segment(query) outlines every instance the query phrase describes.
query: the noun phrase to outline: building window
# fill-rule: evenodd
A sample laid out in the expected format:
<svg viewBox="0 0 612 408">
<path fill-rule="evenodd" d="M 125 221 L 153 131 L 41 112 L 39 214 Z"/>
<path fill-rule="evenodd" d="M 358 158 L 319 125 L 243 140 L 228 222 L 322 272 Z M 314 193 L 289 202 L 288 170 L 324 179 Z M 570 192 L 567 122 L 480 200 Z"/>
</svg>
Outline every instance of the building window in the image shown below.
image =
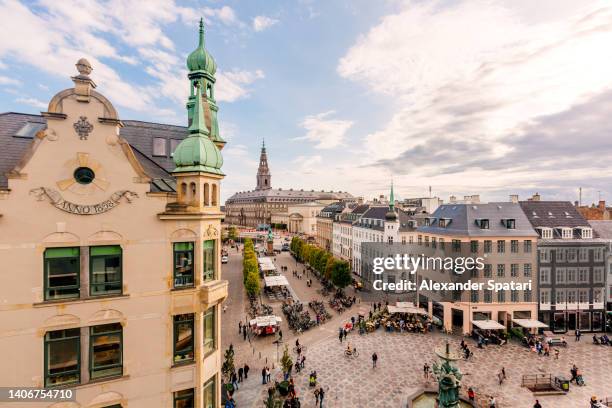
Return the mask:
<svg viewBox="0 0 612 408">
<path fill-rule="evenodd" d="M 505 292 L 504 290 L 500 290 L 497 292 L 498 296 L 498 302 L 502 303 L 505 302 Z"/>
<path fill-rule="evenodd" d="M 215 408 L 216 381 L 216 377 L 214 376 L 204 384 L 203 391 L 203 404 L 204 408 Z"/>
<path fill-rule="evenodd" d="M 170 149 L 171 155 L 172 157 L 178 145 L 180 144 L 181 140 L 179 139 L 170 139 Z"/>
<path fill-rule="evenodd" d="M 44 253 L 44 272 L 45 300 L 49 300 L 71 298 L 78 298 L 80 293 L 80 251 L 78 247 L 70 248 L 47 248 Z"/>
<path fill-rule="evenodd" d="M 90 377 L 93 379 L 105 377 L 118 376 L 122 375 L 122 327 L 120 323 L 114 323 L 90 327 Z"/>
<path fill-rule="evenodd" d="M 80 328 L 69 329 L 47 332 L 45 335 L 45 387 L 49 387 L 60 386 L 70 384 L 78 384 L 80 381 Z"/>
<path fill-rule="evenodd" d="M 203 324 L 204 336 L 204 354 L 205 356 L 215 351 L 216 349 L 216 326 L 215 322 L 216 310 L 216 306 L 214 306 L 204 313 Z"/>
<path fill-rule="evenodd" d="M 503 240 L 498 240 L 497 243 L 497 252 L 500 253 L 504 253 L 505 251 L 505 241 Z"/>
<path fill-rule="evenodd" d="M 594 259 L 596 262 L 600 262 L 603 261 L 603 254 L 604 252 L 602 248 L 598 248 L 594 250 Z"/>
<path fill-rule="evenodd" d="M 452 248 L 453 252 L 459 252 L 461 249 L 461 241 L 459 240 L 454 240 L 456 239 L 452 240 Z"/>
<path fill-rule="evenodd" d="M 532 273 L 532 265 L 529 263 L 525 263 L 523 267 L 523 271 L 524 277 L 530 277 Z"/>
<path fill-rule="evenodd" d="M 524 302 L 531 302 L 532 300 L 531 290 L 524 290 L 523 295 L 524 293 Z"/>
<path fill-rule="evenodd" d="M 492 301 L 492 291 L 487 289 L 487 290 L 484 291 L 484 302 L 487 303 L 491 303 Z"/>
<path fill-rule="evenodd" d="M 209 281 L 215 279 L 215 240 L 207 240 L 203 242 L 203 282 Z"/>
<path fill-rule="evenodd" d="M 565 291 L 561 289 L 557 289 L 555 292 L 555 300 L 556 304 L 562 304 L 566 302 L 566 300 Z"/>
<path fill-rule="evenodd" d="M 192 389 L 188 389 L 180 391 L 174 392 L 173 398 L 174 402 L 174 408 L 194 408 L 194 403 L 195 391 L 192 387 Z"/>
<path fill-rule="evenodd" d="M 603 267 L 596 267 L 594 268 L 593 269 L 593 279 L 594 283 L 603 283 L 604 270 Z"/>
<path fill-rule="evenodd" d="M 492 251 L 492 241 L 490 240 L 485 240 L 484 243 L 484 249 L 483 247 L 484 253 L 491 253 Z"/>
<path fill-rule="evenodd" d="M 479 301 L 479 294 L 478 290 L 471 290 L 470 299 L 471 302 L 474 303 L 478 303 Z"/>
<path fill-rule="evenodd" d="M 524 243 L 524 252 L 527 253 L 531 253 L 532 249 L 532 241 L 530 240 L 525 240 Z"/>
<path fill-rule="evenodd" d="M 569 239 L 573 237 L 573 233 L 571 228 L 561 228 L 562 234 L 562 238 L 565 239 Z"/>
<path fill-rule="evenodd" d="M 478 219 L 477 221 L 476 219 L 476 224 L 482 229 L 489 229 L 489 220 L 487 219 Z"/>
<path fill-rule="evenodd" d="M 511 264 L 511 276 L 514 277 L 518 277 L 519 264 Z"/>
<path fill-rule="evenodd" d="M 167 142 L 165 138 L 154 138 L 153 141 L 153 156 L 167 156 L 167 153 L 166 148 Z"/>
<path fill-rule="evenodd" d="M 540 268 L 540 283 L 550 283 L 550 268 Z"/>
<path fill-rule="evenodd" d="M 113 294 L 122 294 L 122 250 L 120 246 L 96 246 L 90 248 L 90 296 Z"/>
<path fill-rule="evenodd" d="M 174 363 L 193 361 L 194 357 L 194 314 L 184 314 L 182 315 L 177 315 L 173 317 L 174 321 Z"/>
<path fill-rule="evenodd" d="M 540 229 L 541 238 L 544 239 L 552 239 L 553 235 L 553 231 L 552 229 L 547 227 L 544 227 Z"/>
<path fill-rule="evenodd" d="M 492 275 L 492 265 L 490 264 L 485 264 L 484 267 L 484 271 L 483 273 L 484 277 L 491 277 Z"/>
<path fill-rule="evenodd" d="M 550 302 L 550 290 L 548 289 L 541 289 L 540 292 L 540 303 L 543 304 L 549 304 Z"/>
<path fill-rule="evenodd" d="M 518 302 L 519 300 L 519 292 L 516 290 L 511 290 L 511 302 Z"/>
<path fill-rule="evenodd" d="M 471 253 L 477 253 L 478 251 L 478 241 L 474 240 L 470 241 L 470 247 Z"/>
<path fill-rule="evenodd" d="M 579 303 L 589 303 L 589 293 L 587 289 L 581 289 L 578 291 Z"/>
<path fill-rule="evenodd" d="M 519 251 L 519 241 L 517 240 L 511 240 L 511 253 L 518 253 Z"/>
<path fill-rule="evenodd" d="M 174 288 L 187 287 L 192 287 L 194 284 L 194 242 L 179 242 L 173 244 L 174 260 Z"/>
<path fill-rule="evenodd" d="M 576 269 L 574 268 L 568 268 L 567 271 L 567 282 L 570 283 L 576 283 Z"/>
<path fill-rule="evenodd" d="M 497 264 L 497 276 L 500 277 L 504 277 L 505 275 L 505 264 Z"/>
<path fill-rule="evenodd" d="M 567 303 L 576 303 L 577 299 L 577 297 L 576 290 L 570 289 L 566 292 Z"/>
<path fill-rule="evenodd" d="M 565 282 L 566 272 L 564 268 L 560 268 L 555 271 L 556 272 L 556 276 L 555 276 L 557 284 Z"/>
</svg>

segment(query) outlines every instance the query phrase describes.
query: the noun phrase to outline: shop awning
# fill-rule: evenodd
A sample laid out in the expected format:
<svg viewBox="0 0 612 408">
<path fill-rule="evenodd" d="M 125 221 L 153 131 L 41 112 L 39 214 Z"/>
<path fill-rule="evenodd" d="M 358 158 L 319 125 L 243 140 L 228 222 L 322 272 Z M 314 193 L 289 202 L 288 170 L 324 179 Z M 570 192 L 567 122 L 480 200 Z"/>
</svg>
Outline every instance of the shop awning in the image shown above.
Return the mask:
<svg viewBox="0 0 612 408">
<path fill-rule="evenodd" d="M 422 309 L 415 307 L 412 303 L 406 302 L 397 302 L 395 306 L 391 305 L 387 306 L 389 313 L 393 314 L 394 313 L 400 313 L 417 314 L 428 315 L 428 312 Z"/>
<path fill-rule="evenodd" d="M 254 319 L 250 320 L 250 325 L 253 326 L 265 327 L 268 326 L 274 326 L 278 324 L 282 321 L 281 317 L 280 317 L 273 315 L 270 315 L 266 316 L 259 316 Z"/>
<path fill-rule="evenodd" d="M 491 320 L 475 320 L 471 323 L 480 329 L 485 330 L 494 330 L 505 329 L 505 327 L 501 324 L 495 321 Z"/>
<path fill-rule="evenodd" d="M 544 323 L 537 320 L 531 319 L 512 319 L 513 322 L 522 327 L 527 328 L 548 328 L 549 326 Z"/>
<path fill-rule="evenodd" d="M 276 269 L 272 259 L 269 257 L 259 257 L 258 260 L 260 270 L 265 272 L 268 271 L 272 271 Z"/>
<path fill-rule="evenodd" d="M 265 276 L 264 278 L 265 284 L 265 286 L 269 287 L 278 286 L 288 286 L 289 284 L 285 276 L 277 275 L 279 276 Z"/>
</svg>

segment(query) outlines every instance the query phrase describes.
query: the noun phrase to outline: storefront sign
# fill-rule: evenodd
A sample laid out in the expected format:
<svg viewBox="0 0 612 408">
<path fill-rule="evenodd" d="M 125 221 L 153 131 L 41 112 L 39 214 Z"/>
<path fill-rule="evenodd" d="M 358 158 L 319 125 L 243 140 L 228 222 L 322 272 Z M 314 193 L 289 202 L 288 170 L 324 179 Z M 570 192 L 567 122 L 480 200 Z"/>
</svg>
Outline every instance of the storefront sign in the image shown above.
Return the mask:
<svg viewBox="0 0 612 408">
<path fill-rule="evenodd" d="M 40 187 L 30 191 L 30 193 L 36 195 L 38 200 L 42 201 L 46 198 L 57 208 L 66 212 L 78 215 L 94 215 L 106 212 L 117 206 L 120 202 L 121 198 L 124 198 L 129 204 L 133 199 L 138 197 L 137 193 L 127 190 L 118 191 L 112 194 L 109 199 L 96 204 L 79 204 L 73 203 L 64 199 L 59 192 L 50 188 Z"/>
</svg>

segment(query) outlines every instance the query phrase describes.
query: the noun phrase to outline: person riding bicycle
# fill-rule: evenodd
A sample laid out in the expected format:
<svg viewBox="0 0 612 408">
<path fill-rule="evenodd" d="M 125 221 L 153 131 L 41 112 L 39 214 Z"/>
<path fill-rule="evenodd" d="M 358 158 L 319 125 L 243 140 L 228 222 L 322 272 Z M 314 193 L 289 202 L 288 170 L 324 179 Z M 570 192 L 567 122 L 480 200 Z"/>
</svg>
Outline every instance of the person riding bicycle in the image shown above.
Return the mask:
<svg viewBox="0 0 612 408">
<path fill-rule="evenodd" d="M 347 345 L 347 346 L 346 350 L 347 354 L 352 354 L 353 350 L 351 346 L 350 341 Z"/>
</svg>

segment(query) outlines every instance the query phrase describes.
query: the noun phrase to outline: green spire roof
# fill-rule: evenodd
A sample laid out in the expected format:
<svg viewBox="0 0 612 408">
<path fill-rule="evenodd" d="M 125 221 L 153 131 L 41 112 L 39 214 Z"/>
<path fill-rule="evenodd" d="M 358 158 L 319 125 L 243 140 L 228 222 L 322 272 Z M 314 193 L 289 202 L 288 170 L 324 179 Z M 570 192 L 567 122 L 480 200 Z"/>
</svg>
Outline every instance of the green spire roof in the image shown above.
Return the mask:
<svg viewBox="0 0 612 408">
<path fill-rule="evenodd" d="M 393 181 L 391 183 L 390 195 L 389 204 L 391 210 L 393 210 L 394 206 L 394 202 L 395 202 L 394 196 Z"/>
<path fill-rule="evenodd" d="M 174 153 L 173 157 L 176 167 L 174 172 L 205 172 L 222 175 L 221 168 L 223 164 L 223 159 L 219 150 L 213 142 L 208 136 L 209 132 L 205 124 L 202 102 L 201 87 L 198 87 L 194 109 L 192 122 L 188 130 L 190 135 L 178 145 Z"/>
<path fill-rule="evenodd" d="M 393 182 L 391 182 L 390 196 L 389 201 L 389 211 L 385 214 L 385 219 L 389 221 L 395 221 L 397 218 L 397 214 L 395 213 L 394 204 L 395 201 L 394 196 Z"/>
<path fill-rule="evenodd" d="M 189 71 L 204 71 L 208 73 L 213 77 L 216 72 L 217 67 L 213 58 L 205 48 L 204 33 L 204 26 L 203 19 L 200 20 L 199 37 L 199 46 L 187 57 L 187 67 Z"/>
</svg>

